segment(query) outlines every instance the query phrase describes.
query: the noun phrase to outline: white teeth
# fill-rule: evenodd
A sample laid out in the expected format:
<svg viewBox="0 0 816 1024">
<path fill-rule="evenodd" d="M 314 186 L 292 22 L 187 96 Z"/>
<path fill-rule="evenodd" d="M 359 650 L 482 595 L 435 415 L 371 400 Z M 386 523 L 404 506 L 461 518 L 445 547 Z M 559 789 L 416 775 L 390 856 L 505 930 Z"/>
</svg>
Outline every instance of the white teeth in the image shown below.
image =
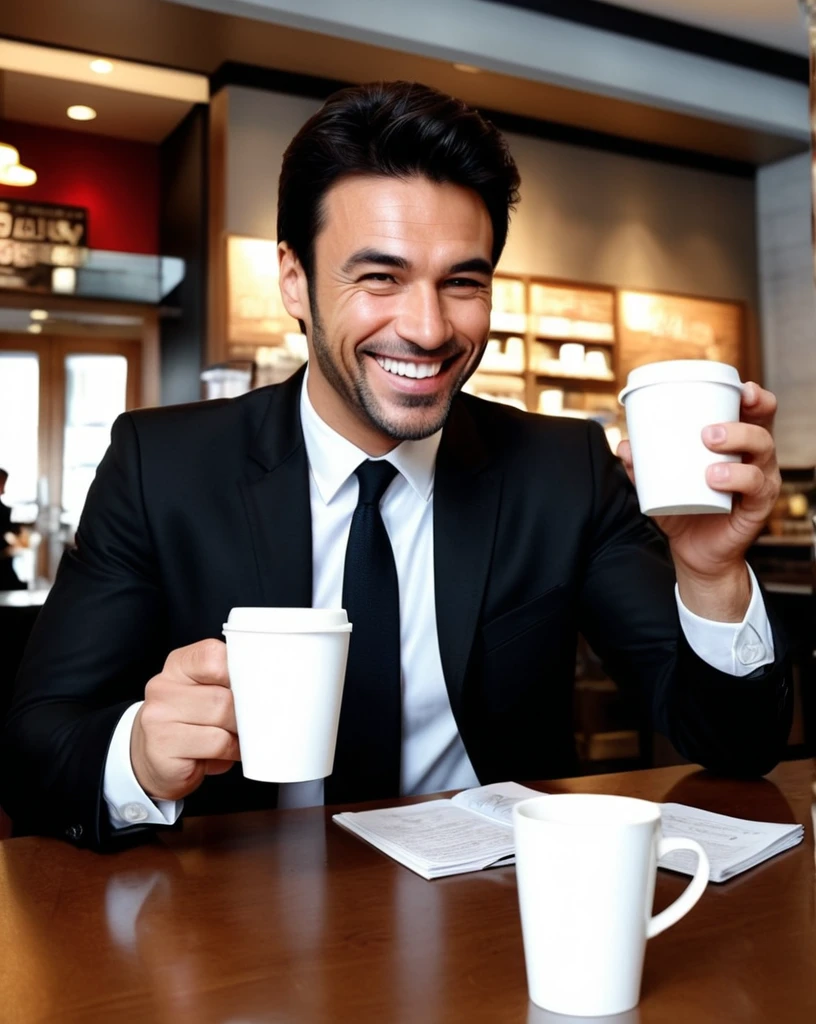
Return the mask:
<svg viewBox="0 0 816 1024">
<path fill-rule="evenodd" d="M 376 360 L 381 367 L 389 373 L 416 379 L 422 379 L 435 376 L 440 372 L 443 362 L 427 363 L 418 363 L 385 357 L 375 356 Z"/>
</svg>

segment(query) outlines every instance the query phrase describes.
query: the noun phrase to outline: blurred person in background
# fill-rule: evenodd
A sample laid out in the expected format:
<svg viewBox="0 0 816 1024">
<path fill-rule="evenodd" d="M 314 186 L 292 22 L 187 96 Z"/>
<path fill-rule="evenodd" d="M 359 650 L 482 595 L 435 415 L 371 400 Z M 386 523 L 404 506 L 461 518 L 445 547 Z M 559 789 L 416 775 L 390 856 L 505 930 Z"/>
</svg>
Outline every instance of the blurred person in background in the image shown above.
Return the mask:
<svg viewBox="0 0 816 1024">
<path fill-rule="evenodd" d="M 25 589 L 27 585 L 18 578 L 13 565 L 12 559 L 17 552 L 18 542 L 16 531 L 11 522 L 11 509 L 0 500 L 0 591 Z M 0 499 L 4 493 L 9 473 L 4 469 L 0 469 Z"/>
</svg>

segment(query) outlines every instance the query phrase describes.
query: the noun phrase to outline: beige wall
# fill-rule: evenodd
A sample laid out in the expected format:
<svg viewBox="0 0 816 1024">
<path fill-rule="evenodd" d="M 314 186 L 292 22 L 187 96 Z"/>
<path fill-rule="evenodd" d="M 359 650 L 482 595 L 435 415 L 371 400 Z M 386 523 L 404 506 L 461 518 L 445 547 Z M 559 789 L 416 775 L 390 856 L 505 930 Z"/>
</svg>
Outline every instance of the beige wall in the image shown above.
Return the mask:
<svg viewBox="0 0 816 1024">
<path fill-rule="evenodd" d="M 753 181 L 516 135 L 507 136 L 522 175 L 522 201 L 513 219 L 501 270 L 620 286 L 680 292 L 709 297 L 745 301 L 748 305 L 750 375 L 759 376 L 756 336 L 757 293 L 755 191 Z M 227 146 L 226 227 L 229 232 L 274 238 L 277 177 L 282 155 L 292 135 L 319 105 L 318 101 L 230 86 Z"/>
<path fill-rule="evenodd" d="M 753 181 L 741 179 L 517 135 L 507 136 L 522 177 L 522 200 L 513 219 L 502 269 L 633 288 L 686 292 L 709 297 L 755 301 L 757 292 Z"/>
<path fill-rule="evenodd" d="M 319 101 L 241 87 L 230 87 L 226 164 L 227 185 L 225 217 L 227 233 L 274 239 L 276 235 L 276 216 L 278 177 L 284 151 L 300 127 L 321 106 Z"/>
</svg>

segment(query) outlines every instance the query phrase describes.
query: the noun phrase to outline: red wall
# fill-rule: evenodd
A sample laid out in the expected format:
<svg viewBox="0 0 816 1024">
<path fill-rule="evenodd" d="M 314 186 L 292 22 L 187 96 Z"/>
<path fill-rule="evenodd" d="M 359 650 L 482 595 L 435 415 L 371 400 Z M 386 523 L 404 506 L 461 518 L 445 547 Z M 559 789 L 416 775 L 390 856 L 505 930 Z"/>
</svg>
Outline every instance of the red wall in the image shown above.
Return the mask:
<svg viewBox="0 0 816 1024">
<path fill-rule="evenodd" d="M 39 201 L 86 207 L 88 211 L 88 244 L 90 248 L 156 255 L 159 251 L 159 147 L 149 144 L 72 131 L 0 120 L 0 140 L 16 146 L 20 154 L 20 162 L 36 170 L 39 180 L 32 186 L 24 188 L 0 185 L 0 198 Z"/>
</svg>

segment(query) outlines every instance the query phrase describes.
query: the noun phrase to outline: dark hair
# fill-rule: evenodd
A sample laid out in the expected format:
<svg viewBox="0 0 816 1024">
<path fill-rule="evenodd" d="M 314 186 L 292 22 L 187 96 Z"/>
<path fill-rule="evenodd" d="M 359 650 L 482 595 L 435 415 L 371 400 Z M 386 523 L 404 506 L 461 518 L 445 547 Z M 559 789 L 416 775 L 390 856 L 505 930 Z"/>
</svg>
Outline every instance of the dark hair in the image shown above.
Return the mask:
<svg viewBox="0 0 816 1024">
<path fill-rule="evenodd" d="M 277 240 L 287 242 L 296 253 L 311 283 L 313 271 L 314 241 L 322 226 L 324 196 L 337 181 L 350 175 L 421 176 L 438 183 L 454 183 L 474 190 L 486 205 L 493 227 L 493 266 L 497 263 L 506 241 L 510 211 L 519 200 L 520 176 L 502 134 L 476 111 L 459 100 L 422 84 L 400 81 L 369 84 L 342 89 L 329 97 L 319 111 L 303 125 L 284 153 L 279 183 Z"/>
<path fill-rule="evenodd" d="M 9 475 L 7 471 L 3 469 L 0 469 L 0 481 L 5 481 L 8 479 L 8 475 Z"/>
</svg>

